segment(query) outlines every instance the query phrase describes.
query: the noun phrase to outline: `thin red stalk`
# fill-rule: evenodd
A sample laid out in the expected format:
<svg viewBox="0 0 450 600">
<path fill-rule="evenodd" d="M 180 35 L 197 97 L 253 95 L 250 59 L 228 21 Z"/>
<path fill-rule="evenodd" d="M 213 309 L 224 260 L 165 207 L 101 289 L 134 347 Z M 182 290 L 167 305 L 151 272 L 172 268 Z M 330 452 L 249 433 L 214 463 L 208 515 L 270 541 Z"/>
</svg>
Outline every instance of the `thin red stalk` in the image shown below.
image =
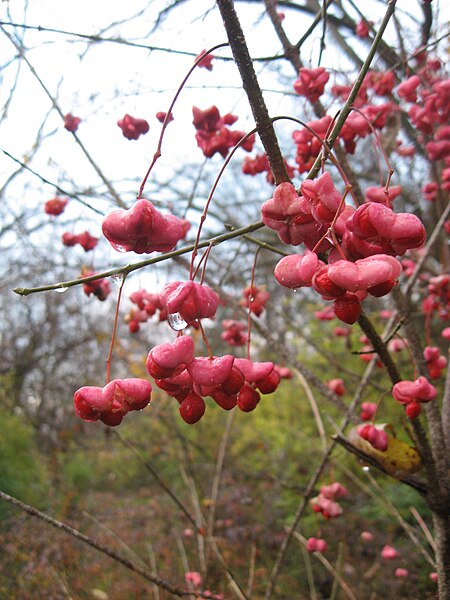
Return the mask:
<svg viewBox="0 0 450 600">
<path fill-rule="evenodd" d="M 213 357 L 213 353 L 210 345 L 203 327 L 201 321 L 202 320 L 198 320 L 199 328 L 201 332 L 202 338 L 206 346 L 209 358 L 212 359 Z"/>
<path fill-rule="evenodd" d="M 357 207 L 358 206 L 358 202 L 353 192 L 352 184 L 350 182 L 337 157 L 333 153 L 330 147 L 317 133 L 317 132 L 306 123 L 294 117 L 288 116 L 279 116 L 272 118 L 272 123 L 280 120 L 289 120 L 297 123 L 309 131 L 319 142 L 322 146 L 322 150 L 320 156 L 324 157 L 321 159 L 324 161 L 329 158 L 338 171 L 347 188 L 347 194 L 349 190 Z M 305 179 L 313 179 L 312 175 L 308 174 Z"/>
<path fill-rule="evenodd" d="M 240 139 L 238 143 L 233 147 L 230 153 L 226 158 L 212 186 L 203 210 L 200 221 L 192 254 L 191 261 L 189 278 L 192 280 L 194 276 L 193 274 L 195 258 L 196 258 L 199 245 L 200 237 L 203 226 L 206 219 L 208 210 L 217 186 L 224 172 L 235 152 L 247 139 L 258 130 L 255 128 Z"/>
<path fill-rule="evenodd" d="M 161 155 L 162 145 L 164 134 L 167 126 L 174 106 L 182 90 L 190 76 L 197 66 L 203 59 L 208 54 L 219 48 L 228 46 L 228 43 L 222 43 L 212 47 L 204 52 L 197 58 L 180 85 L 174 97 L 166 114 L 163 124 L 157 147 L 151 163 L 143 180 L 140 186 L 137 199 L 141 199 L 146 183 L 155 163 Z"/>
<path fill-rule="evenodd" d="M 373 125 L 365 114 L 359 109 L 353 106 L 350 110 L 356 112 L 365 119 L 372 132 L 374 136 L 376 141 L 376 145 L 379 149 L 382 155 L 388 169 L 388 173 L 385 186 L 385 192 L 387 195 L 390 182 L 392 176 L 395 172 L 383 147 L 379 134 Z M 381 172 L 380 177 L 381 179 Z"/>
<path fill-rule="evenodd" d="M 211 243 L 201 258 L 197 266 L 192 278 L 194 281 L 200 269 L 200 266 L 202 266 L 202 274 L 200 280 L 200 284 L 203 284 L 204 279 L 205 275 L 206 266 L 209 255 L 213 246 Z"/>
<path fill-rule="evenodd" d="M 252 323 L 251 316 L 252 312 L 251 309 L 254 298 L 253 293 L 256 268 L 257 260 L 261 247 L 258 247 L 257 251 L 256 251 L 251 274 L 250 291 L 250 295 L 248 299 L 249 303 L 248 310 L 248 322 L 247 327 L 248 331 L 247 344 L 247 357 L 250 361 L 250 355 L 251 333 L 251 321 Z"/>
<path fill-rule="evenodd" d="M 108 356 L 106 362 L 106 384 L 110 383 L 110 376 L 112 355 L 114 346 L 117 328 L 119 312 L 121 297 L 126 275 L 124 276 L 121 282 L 119 290 L 118 295 L 116 306 L 115 316 Z"/>
</svg>

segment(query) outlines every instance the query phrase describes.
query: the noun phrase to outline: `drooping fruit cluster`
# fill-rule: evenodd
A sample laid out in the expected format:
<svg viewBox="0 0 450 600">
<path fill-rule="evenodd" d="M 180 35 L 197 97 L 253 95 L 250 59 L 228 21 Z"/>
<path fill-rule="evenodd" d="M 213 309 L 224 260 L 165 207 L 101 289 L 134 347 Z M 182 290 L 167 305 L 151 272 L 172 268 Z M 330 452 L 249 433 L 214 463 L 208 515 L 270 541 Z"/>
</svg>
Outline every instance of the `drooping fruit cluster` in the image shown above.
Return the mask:
<svg viewBox="0 0 450 600">
<path fill-rule="evenodd" d="M 123 136 L 129 140 L 137 140 L 141 135 L 146 134 L 149 130 L 149 126 L 148 122 L 144 119 L 136 118 L 128 114 L 125 114 L 124 117 L 117 122 L 118 127 L 122 130 Z"/>
<path fill-rule="evenodd" d="M 100 420 L 105 424 L 111 426 L 115 426 L 120 424 L 127 412 L 141 410 L 149 404 L 151 397 L 152 386 L 148 381 L 136 378 L 130 378 L 128 379 L 117 379 L 112 381 L 102 388 L 94 386 L 85 386 L 76 391 L 74 397 L 75 412 L 83 419 L 87 421 L 95 421 Z"/>
<path fill-rule="evenodd" d="M 316 552 L 318 552 L 322 553 L 326 551 L 327 547 L 328 546 L 326 541 L 321 538 L 312 537 L 307 540 L 306 545 L 306 550 L 311 553 Z"/>
<path fill-rule="evenodd" d="M 63 213 L 68 202 L 68 198 L 55 197 L 55 198 L 49 200 L 45 202 L 44 209 L 45 213 L 53 216 L 57 216 Z"/>
<path fill-rule="evenodd" d="M 88 296 L 93 295 L 101 301 L 105 300 L 111 292 L 110 284 L 108 280 L 104 278 L 101 278 L 86 282 L 83 283 L 83 289 L 84 293 Z M 93 276 L 97 273 L 86 268 L 83 268 L 80 277 L 88 277 Z"/>
<path fill-rule="evenodd" d="M 194 106 L 193 109 L 193 123 L 196 130 L 195 138 L 205 157 L 210 158 L 217 153 L 221 154 L 224 158 L 228 155 L 230 148 L 236 145 L 245 134 L 243 131 L 232 130 L 228 127 L 235 123 L 238 117 L 229 113 L 226 114 L 222 117 L 217 107 L 212 105 L 209 109 L 202 110 Z M 252 150 L 255 140 L 255 136 L 251 135 L 247 139 L 240 147 L 249 152 Z"/>
<path fill-rule="evenodd" d="M 125 318 L 131 333 L 137 333 L 140 329 L 140 324 L 146 321 L 158 312 L 159 321 L 163 321 L 167 320 L 167 310 L 162 305 L 160 301 L 159 294 L 153 294 L 148 292 L 143 288 L 132 293 L 129 298 L 132 303 L 136 305 L 136 309 L 132 308 Z"/>
<path fill-rule="evenodd" d="M 387 450 L 389 441 L 386 433 L 383 429 L 372 424 L 366 424 L 364 425 L 360 425 L 357 430 L 360 437 L 370 443 L 372 447 L 378 450 L 383 451 Z"/>
<path fill-rule="evenodd" d="M 245 323 L 236 321 L 236 320 L 227 319 L 222 321 L 223 332 L 221 334 L 221 339 L 233 346 L 242 346 L 246 343 L 248 338 L 247 331 L 247 324 Z"/>
<path fill-rule="evenodd" d="M 164 252 L 172 250 L 180 239 L 186 234 L 186 230 L 181 220 L 171 214 L 165 215 L 156 209 L 150 201 L 142 199 L 136 202 L 133 207 L 128 210 L 122 210 L 113 211 L 104 218 L 102 226 L 103 233 L 114 249 L 123 252 L 133 251 L 139 254 L 146 253 L 151 253 L 155 251 Z"/>
<path fill-rule="evenodd" d="M 393 256 L 402 255 L 410 248 L 418 248 L 425 242 L 425 228 L 416 216 L 406 213 L 397 214 L 380 202 L 366 202 L 356 210 L 345 204 L 326 171 L 315 181 L 305 180 L 301 186 L 301 196 L 290 183 L 281 183 L 275 190 L 272 198 L 261 206 L 262 219 L 266 226 L 276 231 L 281 241 L 287 244 L 298 245 L 304 243 L 307 249 L 304 254 L 284 256 L 276 266 L 274 276 L 280 284 L 288 288 L 311 287 L 321 295 L 324 300 L 334 300 L 334 313 L 342 321 L 352 325 L 359 317 L 361 312 L 361 302 L 369 294 L 378 298 L 390 292 L 402 271 L 401 263 Z M 318 253 L 327 254 L 327 263 L 319 259 Z M 384 200 L 390 202 L 389 195 Z"/>
<path fill-rule="evenodd" d="M 172 343 L 162 344 L 153 348 L 148 355 L 146 365 L 148 373 L 154 378 L 156 385 L 178 400 L 180 414 L 187 423 L 192 424 L 200 420 L 206 410 L 204 398 L 210 396 L 222 409 L 229 410 L 237 406 L 246 413 L 255 409 L 260 400 L 260 393 L 267 394 L 274 392 L 280 381 L 280 376 L 271 362 L 259 363 L 226 355 L 218 357 L 194 357 L 194 343 L 191 337 L 183 334 Z"/>
<path fill-rule="evenodd" d="M 75 116 L 71 113 L 67 113 L 64 117 L 64 128 L 68 131 L 72 133 L 76 132 L 81 121 L 81 118 Z"/>
<path fill-rule="evenodd" d="M 267 303 L 270 297 L 270 293 L 266 290 L 264 286 L 257 286 L 250 284 L 243 291 L 243 298 L 240 302 L 241 306 L 248 308 L 250 312 L 256 316 L 260 316 L 264 310 Z"/>
<path fill-rule="evenodd" d="M 347 488 L 338 482 L 335 482 L 331 484 L 321 486 L 319 495 L 310 500 L 310 505 L 315 513 L 321 513 L 326 519 L 335 518 L 339 516 L 343 513 L 343 509 L 337 501 L 336 503 L 336 499 L 345 497 L 349 494 Z"/>
<path fill-rule="evenodd" d="M 63 233 L 62 238 L 62 244 L 68 247 L 72 247 L 78 244 L 83 248 L 86 252 L 94 249 L 98 245 L 99 238 L 93 236 L 87 231 L 80 234 L 74 234 L 67 232 Z"/>
<path fill-rule="evenodd" d="M 402 404 L 405 405 L 405 411 L 410 420 L 415 418 L 421 413 L 421 404 L 426 403 L 436 398 L 437 393 L 436 389 L 425 377 L 421 376 L 413 381 L 408 381 L 406 380 L 396 383 L 393 388 L 392 393 L 395 399 Z"/>
</svg>

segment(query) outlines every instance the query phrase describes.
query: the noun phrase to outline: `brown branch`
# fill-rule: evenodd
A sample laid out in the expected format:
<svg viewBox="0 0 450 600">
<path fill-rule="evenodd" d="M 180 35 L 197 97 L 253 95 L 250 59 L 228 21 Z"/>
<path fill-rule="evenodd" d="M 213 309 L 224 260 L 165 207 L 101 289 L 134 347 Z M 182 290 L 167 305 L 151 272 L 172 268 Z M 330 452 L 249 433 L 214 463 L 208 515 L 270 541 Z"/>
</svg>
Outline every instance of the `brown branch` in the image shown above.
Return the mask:
<svg viewBox="0 0 450 600">
<path fill-rule="evenodd" d="M 266 152 L 276 185 L 290 180 L 272 123 L 262 94 L 239 20 L 234 8 L 233 0 L 216 0 L 219 8 L 232 52 L 242 80 L 244 89 L 247 95 L 261 141 Z"/>
<path fill-rule="evenodd" d="M 402 380 L 401 376 L 387 349 L 386 343 L 384 342 L 375 329 L 372 323 L 363 312 L 358 320 L 358 324 L 370 341 L 374 350 L 378 355 L 386 368 L 390 378 L 393 384 L 394 384 Z"/>
<path fill-rule="evenodd" d="M 447 463 L 448 459 L 442 423 L 437 402 L 433 401 L 425 405 L 424 409 L 429 429 L 430 443 L 427 439 L 418 419 L 412 421 L 414 432 L 418 439 L 419 450 L 427 470 L 430 488 L 433 492 L 432 500 L 434 504 L 433 508 L 439 509 L 439 505 L 448 503 L 450 491 L 450 485 L 447 470 Z M 409 297 L 405 296 L 397 286 L 393 291 L 393 297 L 399 311 L 404 318 L 404 326 L 409 345 L 419 374 L 427 378 L 429 377 L 428 369 L 423 354 L 423 347 L 416 326 L 416 322 L 410 317 L 410 302 Z"/>
</svg>

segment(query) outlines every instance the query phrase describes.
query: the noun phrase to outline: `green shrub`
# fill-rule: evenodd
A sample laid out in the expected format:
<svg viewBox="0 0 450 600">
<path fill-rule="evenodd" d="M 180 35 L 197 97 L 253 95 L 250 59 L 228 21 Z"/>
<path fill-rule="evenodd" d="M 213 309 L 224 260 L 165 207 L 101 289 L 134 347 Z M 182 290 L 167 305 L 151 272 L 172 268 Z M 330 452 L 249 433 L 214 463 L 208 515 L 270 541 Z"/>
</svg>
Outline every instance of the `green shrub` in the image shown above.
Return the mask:
<svg viewBox="0 0 450 600">
<path fill-rule="evenodd" d="M 38 450 L 34 436 L 33 429 L 19 417 L 0 409 L 0 418 L 2 425 L 2 432 L 0 438 L 0 490 L 32 505 L 42 506 L 46 497 L 46 492 L 49 480 L 45 460 Z M 10 515 L 10 508 L 4 503 L 0 503 L 0 520 Z"/>
</svg>

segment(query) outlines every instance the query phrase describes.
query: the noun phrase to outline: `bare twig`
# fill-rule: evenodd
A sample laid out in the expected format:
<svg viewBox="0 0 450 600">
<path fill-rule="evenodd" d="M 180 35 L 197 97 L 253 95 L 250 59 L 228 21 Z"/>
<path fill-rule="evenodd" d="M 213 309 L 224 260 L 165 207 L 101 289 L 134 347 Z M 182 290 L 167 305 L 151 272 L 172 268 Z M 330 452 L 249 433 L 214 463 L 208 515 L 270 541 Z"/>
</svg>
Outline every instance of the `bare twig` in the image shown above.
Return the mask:
<svg viewBox="0 0 450 600">
<path fill-rule="evenodd" d="M 93 538 L 84 534 L 64 523 L 55 519 L 33 507 L 24 503 L 13 497 L 1 491 L 0 492 L 0 499 L 5 501 L 19 508 L 29 514 L 43 521 L 81 541 L 118 562 L 130 570 L 138 574 L 148 581 L 159 586 L 161 588 L 178 597 L 190 596 L 191 592 L 173 586 L 166 581 L 150 573 L 146 570 L 135 564 L 130 560 L 120 555 Z M 198 597 L 203 597 L 201 593 L 197 593 Z"/>
<path fill-rule="evenodd" d="M 319 552 L 315 552 L 314 554 L 320 561 L 334 578 L 337 582 L 346 596 L 350 600 L 357 600 L 356 597 L 346 582 L 344 581 L 339 573 L 323 555 L 323 554 Z M 294 532 L 294 537 L 305 547 L 307 540 L 302 535 L 297 532 Z"/>
</svg>

